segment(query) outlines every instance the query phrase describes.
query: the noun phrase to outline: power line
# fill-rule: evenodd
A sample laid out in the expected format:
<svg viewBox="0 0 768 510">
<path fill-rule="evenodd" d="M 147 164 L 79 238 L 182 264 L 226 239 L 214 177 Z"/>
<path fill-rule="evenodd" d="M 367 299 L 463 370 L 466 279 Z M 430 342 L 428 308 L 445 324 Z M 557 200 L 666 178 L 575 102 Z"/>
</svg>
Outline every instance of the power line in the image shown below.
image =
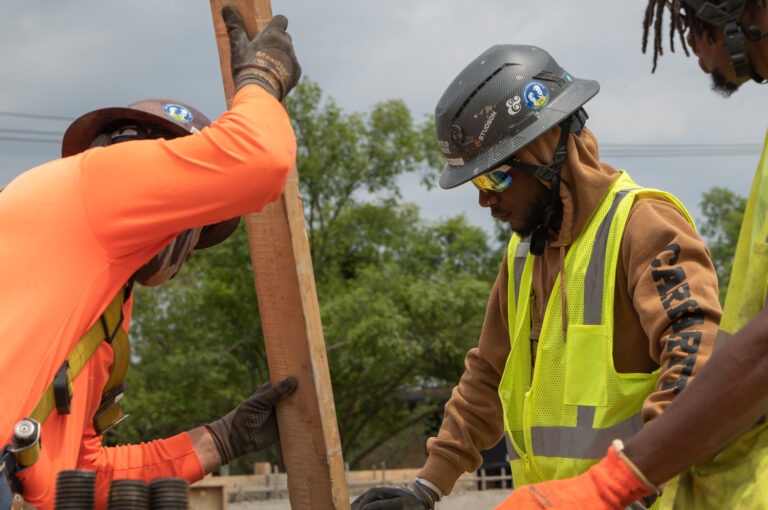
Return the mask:
<svg viewBox="0 0 768 510">
<path fill-rule="evenodd" d="M 685 144 L 681 143 L 667 144 L 660 144 L 603 144 L 600 153 L 601 158 L 638 158 L 661 157 L 669 158 L 674 157 L 715 157 L 760 155 L 762 148 L 761 144 L 746 144 L 742 143 L 722 144 Z"/>
<path fill-rule="evenodd" d="M 21 134 L 27 134 L 43 136 L 63 136 L 64 133 L 59 131 L 28 130 L 20 129 L 16 129 L 0 128 L 0 133 Z"/>
<path fill-rule="evenodd" d="M 759 144 L 737 143 L 606 143 L 601 145 L 600 156 L 605 159 L 642 158 L 716 157 L 760 155 L 763 146 Z M 0 136 L 0 141 L 52 143 L 60 143 L 60 139 L 63 133 L 58 131 L 30 130 L 11 128 L 0 128 L 0 133 L 20 135 L 49 136 L 55 136 L 60 138 L 52 140 L 52 139 L 21 137 Z M 0 115 L 59 120 L 72 120 L 68 117 L 43 115 L 24 113 L 4 112 L 0 111 Z"/>
<path fill-rule="evenodd" d="M 30 138 L 29 138 L 0 136 L 0 141 L 26 142 L 49 143 L 56 144 L 60 144 L 62 140 L 56 139 Z"/>
<path fill-rule="evenodd" d="M 50 120 L 70 121 L 74 120 L 74 117 L 57 116 L 49 115 L 38 114 L 17 112 L 12 112 L 0 111 L 0 115 L 7 116 L 25 118 L 45 119 Z"/>
</svg>

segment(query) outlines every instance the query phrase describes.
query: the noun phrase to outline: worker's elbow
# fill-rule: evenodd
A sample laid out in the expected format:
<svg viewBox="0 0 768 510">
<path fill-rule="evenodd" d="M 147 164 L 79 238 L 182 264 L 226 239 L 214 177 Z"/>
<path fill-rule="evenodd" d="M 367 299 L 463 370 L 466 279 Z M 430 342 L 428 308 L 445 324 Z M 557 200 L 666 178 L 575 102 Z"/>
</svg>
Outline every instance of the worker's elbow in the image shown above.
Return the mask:
<svg viewBox="0 0 768 510">
<path fill-rule="evenodd" d="M 274 156 L 273 167 L 276 174 L 282 177 L 283 184 L 287 178 L 287 177 L 295 165 L 296 159 L 296 144 L 294 139 L 291 143 L 282 150 L 278 151 Z"/>
<path fill-rule="evenodd" d="M 295 144 L 291 147 L 285 147 L 281 150 L 273 151 L 270 155 L 270 160 L 268 166 L 269 178 L 269 182 L 274 183 L 276 194 L 274 200 L 281 194 L 290 173 L 295 165 L 296 152 Z"/>
</svg>

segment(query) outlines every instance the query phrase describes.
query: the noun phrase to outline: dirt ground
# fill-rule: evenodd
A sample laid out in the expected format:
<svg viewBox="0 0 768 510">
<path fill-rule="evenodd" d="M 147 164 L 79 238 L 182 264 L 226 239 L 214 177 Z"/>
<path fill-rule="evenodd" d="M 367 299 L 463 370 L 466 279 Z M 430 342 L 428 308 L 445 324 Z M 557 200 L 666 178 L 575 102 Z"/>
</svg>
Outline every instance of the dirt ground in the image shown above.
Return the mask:
<svg viewBox="0 0 768 510">
<path fill-rule="evenodd" d="M 491 510 L 508 496 L 511 490 L 486 490 L 451 494 L 442 501 L 437 504 L 436 510 L 464 510 L 471 508 L 478 510 Z M 230 503 L 227 505 L 228 510 L 291 510 L 288 500 L 265 500 L 267 501 Z"/>
</svg>

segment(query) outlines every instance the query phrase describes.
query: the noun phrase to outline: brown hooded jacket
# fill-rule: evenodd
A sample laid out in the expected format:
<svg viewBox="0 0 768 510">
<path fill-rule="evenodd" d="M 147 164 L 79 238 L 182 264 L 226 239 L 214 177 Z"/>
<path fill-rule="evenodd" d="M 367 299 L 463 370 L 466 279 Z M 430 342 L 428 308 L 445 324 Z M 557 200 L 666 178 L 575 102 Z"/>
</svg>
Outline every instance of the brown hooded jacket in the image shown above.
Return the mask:
<svg viewBox="0 0 768 510">
<path fill-rule="evenodd" d="M 621 244 L 616 278 L 614 312 L 615 335 L 613 353 L 614 366 L 619 373 L 649 373 L 661 367 L 657 390 L 646 398 L 641 413 L 645 424 L 661 413 L 710 356 L 721 315 L 717 279 L 707 248 L 681 212 L 669 202 L 643 197 L 634 204 L 627 221 Z M 507 264 L 505 256 L 491 293 L 478 346 L 468 352 L 465 362 L 466 370 L 445 407 L 444 419 L 438 436 L 427 441 L 429 457 L 419 476 L 435 484 L 447 494 L 462 473 L 476 470 L 482 463 L 481 450 L 494 446 L 503 436 L 502 406 L 497 391 L 510 349 L 507 313 Z M 567 158 L 562 170 L 560 194 L 563 204 L 563 217 L 560 232 L 553 232 L 542 255 L 534 260 L 533 277 L 532 338 L 541 326 L 548 301 L 567 249 L 585 226 L 597 205 L 620 172 L 599 160 L 598 141 L 589 129 L 584 128 L 580 136 L 569 135 Z M 516 154 L 520 160 L 535 164 L 546 164 L 552 160 L 559 133 L 557 126 Z M 660 262 L 684 278 L 672 289 L 653 272 Z M 673 322 L 678 330 L 702 332 L 698 346 L 685 344 L 673 332 Z M 577 306 L 567 301 L 565 306 Z"/>
</svg>

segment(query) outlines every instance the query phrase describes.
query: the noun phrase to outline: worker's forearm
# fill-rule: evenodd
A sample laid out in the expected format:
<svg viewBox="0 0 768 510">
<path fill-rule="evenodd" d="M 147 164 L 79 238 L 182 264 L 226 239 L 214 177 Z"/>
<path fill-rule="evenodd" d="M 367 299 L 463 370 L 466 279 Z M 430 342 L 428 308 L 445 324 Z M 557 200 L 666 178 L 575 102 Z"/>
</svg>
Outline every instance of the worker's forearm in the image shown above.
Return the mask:
<svg viewBox="0 0 768 510">
<path fill-rule="evenodd" d="M 193 444 L 196 453 L 204 470 L 205 474 L 209 474 L 221 466 L 221 457 L 217 449 L 213 439 L 205 427 L 198 427 L 188 432 Z"/>
<path fill-rule="evenodd" d="M 716 352 L 699 374 L 675 400 L 663 414 L 642 430 L 626 445 L 625 452 L 651 481 L 657 484 L 664 482 L 691 465 L 713 454 L 749 427 L 768 410 L 768 308 L 766 308 L 732 338 L 725 347 Z"/>
</svg>

